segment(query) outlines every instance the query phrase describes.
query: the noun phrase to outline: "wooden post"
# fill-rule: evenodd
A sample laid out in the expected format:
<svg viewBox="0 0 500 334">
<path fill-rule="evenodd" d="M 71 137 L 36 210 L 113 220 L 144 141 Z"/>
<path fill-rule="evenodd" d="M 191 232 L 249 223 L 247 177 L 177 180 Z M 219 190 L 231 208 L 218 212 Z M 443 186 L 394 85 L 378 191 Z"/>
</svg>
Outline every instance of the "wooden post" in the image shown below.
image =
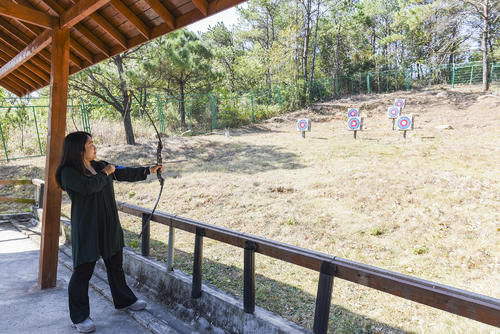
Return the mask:
<svg viewBox="0 0 500 334">
<path fill-rule="evenodd" d="M 142 229 L 141 250 L 141 255 L 145 257 L 149 257 L 150 246 L 149 248 L 150 240 L 150 214 L 146 213 L 143 213 L 142 216 L 142 225 L 141 223 Z"/>
<path fill-rule="evenodd" d="M 203 244 L 203 237 L 205 233 L 203 228 L 196 228 L 196 229 L 196 230 L 194 256 L 192 284 L 192 292 L 191 297 L 195 299 L 201 297 L 202 291 L 202 276 Z"/>
<path fill-rule="evenodd" d="M 243 301 L 245 313 L 255 313 L 255 256 L 256 246 L 255 242 L 249 241 L 245 241 L 244 258 L 244 301 Z"/>
<path fill-rule="evenodd" d="M 55 180 L 55 170 L 60 160 L 62 152 L 62 145 L 65 134 L 66 124 L 66 112 L 68 91 L 70 34 L 69 29 L 63 30 L 57 28 L 53 30 L 52 47 L 51 72 L 51 94 L 50 109 L 45 170 L 45 186 L 43 200 L 42 230 L 40 250 L 38 284 L 41 289 L 55 287 L 57 274 L 58 253 L 61 207 L 61 190 Z"/>
<path fill-rule="evenodd" d="M 327 262 L 323 262 L 321 265 L 316 300 L 315 315 L 314 319 L 313 332 L 316 334 L 326 334 L 328 330 L 328 324 L 331 300 L 332 291 L 333 287 L 333 282 L 336 271 L 336 266 L 332 263 Z"/>
</svg>

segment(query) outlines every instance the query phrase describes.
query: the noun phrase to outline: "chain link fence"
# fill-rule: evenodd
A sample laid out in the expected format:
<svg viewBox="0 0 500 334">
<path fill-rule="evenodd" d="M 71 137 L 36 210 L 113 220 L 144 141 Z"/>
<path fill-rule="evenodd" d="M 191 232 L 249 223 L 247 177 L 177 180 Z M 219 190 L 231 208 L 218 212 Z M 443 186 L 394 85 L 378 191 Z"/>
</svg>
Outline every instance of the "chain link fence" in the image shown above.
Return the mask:
<svg viewBox="0 0 500 334">
<path fill-rule="evenodd" d="M 149 96 L 145 105 L 132 104 L 130 111 L 132 120 L 152 128 L 150 121 L 145 119 L 145 112 L 149 113 L 158 130 L 162 133 L 177 133 L 183 135 L 197 135 L 209 133 L 214 130 L 241 126 L 272 117 L 308 104 L 352 95 L 390 92 L 417 89 L 434 85 L 448 85 L 452 87 L 477 84 L 482 82 L 483 73 L 482 62 L 461 64 L 447 64 L 439 66 L 415 65 L 405 70 L 361 73 L 349 76 L 341 75 L 313 80 L 306 83 L 302 81 L 293 84 L 287 83 L 249 91 L 225 93 L 189 94 L 182 97 L 157 94 Z M 45 155 L 45 150 L 49 109 L 47 98 L 26 100 L 14 99 L 0 100 L 0 135 L 2 142 L 0 161 L 40 156 Z M 93 129 L 92 124 L 106 123 L 105 115 L 117 115 L 108 104 L 89 104 L 81 98 L 68 101 L 67 116 L 67 132 L 83 130 L 92 133 Z M 492 82 L 500 82 L 500 64 L 492 63 L 489 67 L 488 79 Z M 109 129 L 104 131 L 103 135 L 109 134 Z M 114 135 L 122 136 L 122 132 Z"/>
</svg>

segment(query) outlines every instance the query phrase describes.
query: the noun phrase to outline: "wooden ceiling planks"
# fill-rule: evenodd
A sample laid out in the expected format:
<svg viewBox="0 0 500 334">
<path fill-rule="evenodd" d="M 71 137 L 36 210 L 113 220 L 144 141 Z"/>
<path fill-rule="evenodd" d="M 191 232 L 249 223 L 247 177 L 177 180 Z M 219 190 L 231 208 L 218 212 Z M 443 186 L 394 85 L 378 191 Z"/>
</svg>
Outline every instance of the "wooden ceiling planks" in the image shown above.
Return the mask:
<svg viewBox="0 0 500 334">
<path fill-rule="evenodd" d="M 47 27 L 59 26 L 70 27 L 70 74 L 75 73 L 92 65 L 158 37 L 243 2 L 243 0 L 41 0 L 14 0 L 0 3 L 0 74 L 4 74 L 0 81 L 0 85 L 17 95 L 31 92 L 49 84 L 51 69 L 50 65 L 52 52 L 50 46 L 39 49 L 31 56 L 12 67 L 12 61 L 17 55 L 30 46 L 36 38 L 45 33 Z"/>
</svg>

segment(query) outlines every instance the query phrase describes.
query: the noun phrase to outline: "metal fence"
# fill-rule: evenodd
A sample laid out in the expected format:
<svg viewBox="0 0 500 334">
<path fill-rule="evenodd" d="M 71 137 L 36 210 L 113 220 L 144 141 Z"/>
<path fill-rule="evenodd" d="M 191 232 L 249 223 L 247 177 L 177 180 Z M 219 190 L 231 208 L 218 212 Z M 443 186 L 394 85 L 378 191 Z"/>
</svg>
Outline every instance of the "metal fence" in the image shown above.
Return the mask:
<svg viewBox="0 0 500 334">
<path fill-rule="evenodd" d="M 286 83 L 249 91 L 199 94 L 188 94 L 181 97 L 156 94 L 149 97 L 146 106 L 132 104 L 132 116 L 142 117 L 144 108 L 148 109 L 160 132 L 178 132 L 189 135 L 205 134 L 217 129 L 236 127 L 266 119 L 311 103 L 359 94 L 384 93 L 404 90 L 408 91 L 434 85 L 448 85 L 452 87 L 482 83 L 482 62 L 461 64 L 447 64 L 439 66 L 415 65 L 405 70 L 361 73 L 349 76 L 343 75 L 312 80 L 308 82 Z M 42 99 L 47 105 L 38 104 L 36 99 L 27 100 L 0 101 L 0 135 L 2 142 L 0 161 L 40 156 L 45 154 L 45 141 L 47 130 L 49 109 L 47 99 Z M 113 107 L 106 104 L 87 103 L 82 99 L 68 101 L 67 118 L 67 131 L 83 130 L 92 133 L 92 123 L 97 121 Z M 489 82 L 500 82 L 500 64 L 492 62 L 489 66 Z M 184 113 L 184 124 L 180 116 Z"/>
</svg>

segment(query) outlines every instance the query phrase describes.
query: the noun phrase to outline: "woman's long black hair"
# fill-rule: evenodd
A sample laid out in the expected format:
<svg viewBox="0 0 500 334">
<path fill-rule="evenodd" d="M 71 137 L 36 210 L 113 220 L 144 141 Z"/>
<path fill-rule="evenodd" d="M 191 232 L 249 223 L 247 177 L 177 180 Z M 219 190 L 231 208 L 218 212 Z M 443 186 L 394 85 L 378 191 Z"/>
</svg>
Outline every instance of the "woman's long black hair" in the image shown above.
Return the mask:
<svg viewBox="0 0 500 334">
<path fill-rule="evenodd" d="M 61 188 L 61 172 L 64 167 L 71 167 L 75 169 L 84 175 L 88 175 L 89 173 L 85 167 L 84 164 L 83 158 L 85 150 L 85 145 L 88 139 L 92 137 L 90 133 L 82 131 L 78 131 L 69 134 L 66 136 L 63 142 L 62 158 L 56 170 L 55 178 L 57 183 Z"/>
</svg>

